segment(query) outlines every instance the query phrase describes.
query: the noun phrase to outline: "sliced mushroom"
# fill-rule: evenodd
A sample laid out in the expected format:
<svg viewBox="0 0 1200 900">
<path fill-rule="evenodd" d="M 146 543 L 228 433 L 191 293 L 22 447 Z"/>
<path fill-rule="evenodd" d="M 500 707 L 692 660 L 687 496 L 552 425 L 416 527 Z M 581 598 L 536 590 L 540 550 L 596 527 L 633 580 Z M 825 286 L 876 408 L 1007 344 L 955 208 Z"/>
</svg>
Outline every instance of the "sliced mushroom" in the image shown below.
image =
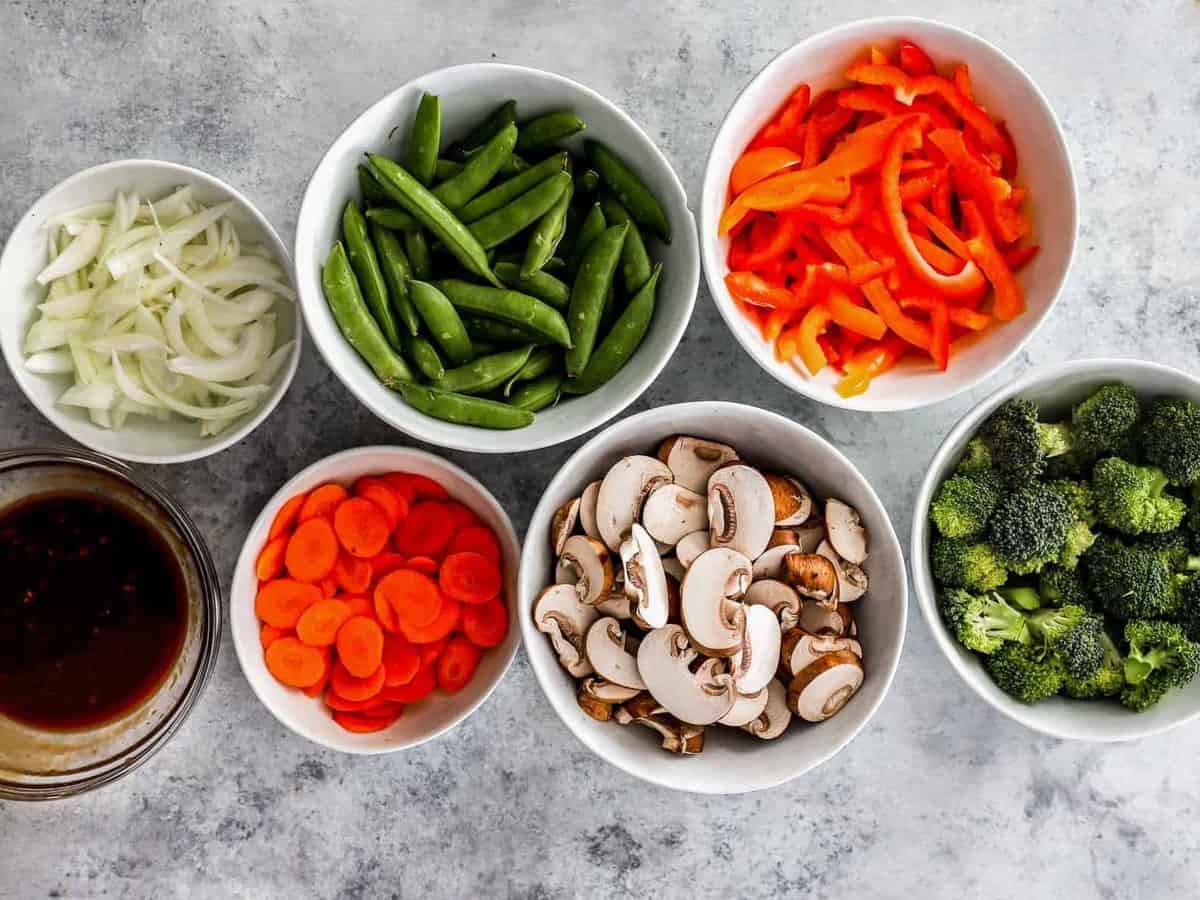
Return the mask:
<svg viewBox="0 0 1200 900">
<path fill-rule="evenodd" d="M 686 535 L 705 529 L 708 524 L 707 503 L 704 495 L 690 490 L 677 483 L 660 485 L 648 494 L 642 509 L 641 521 L 647 532 L 657 541 L 663 542 L 673 547 Z"/>
<path fill-rule="evenodd" d="M 592 676 L 580 681 L 580 691 L 600 701 L 617 704 L 626 702 L 636 696 L 640 691 L 609 682 L 600 677 Z"/>
<path fill-rule="evenodd" d="M 692 755 L 702 752 L 704 744 L 704 727 L 683 723 L 673 716 L 660 706 L 654 698 L 647 693 L 643 693 L 619 707 L 613 715 L 614 720 L 623 725 L 634 723 L 650 728 L 658 733 L 662 739 L 661 747 L 669 752 L 685 755 Z"/>
<path fill-rule="evenodd" d="M 785 560 L 788 555 L 802 552 L 797 544 L 781 544 L 768 547 L 754 562 L 752 571 L 754 579 L 779 579 L 785 576 Z"/>
<path fill-rule="evenodd" d="M 675 548 L 676 556 L 685 568 L 689 568 L 698 556 L 709 549 L 710 543 L 710 535 L 708 530 L 693 532 L 685 536 L 677 543 Z"/>
<path fill-rule="evenodd" d="M 673 579 L 680 582 L 686 573 L 686 569 L 677 557 L 672 555 L 669 555 L 662 558 L 662 566 L 669 579 Z"/>
<path fill-rule="evenodd" d="M 742 464 L 732 464 L 719 469 L 710 477 L 708 487 L 708 508 L 710 531 L 710 546 L 725 547 L 736 550 L 753 561 L 766 549 L 774 528 L 774 501 L 770 487 L 761 473 L 750 466 Z"/>
<path fill-rule="evenodd" d="M 780 659 L 783 667 L 790 678 L 804 669 L 819 656 L 843 650 L 850 651 L 861 659 L 862 655 L 861 645 L 857 641 L 850 638 L 825 634 L 812 634 L 796 627 L 787 632 L 783 637 Z"/>
<path fill-rule="evenodd" d="M 787 692 L 787 703 L 792 712 L 808 722 L 819 722 L 829 718 L 840 711 L 861 686 L 864 674 L 861 660 L 847 649 L 819 656 L 793 678 Z"/>
<path fill-rule="evenodd" d="M 589 629 L 585 641 L 585 654 L 596 674 L 608 682 L 637 691 L 645 690 L 646 686 L 639 674 L 636 657 L 637 641 L 627 637 L 619 621 L 609 616 L 595 621 Z"/>
<path fill-rule="evenodd" d="M 614 577 L 612 561 L 608 550 L 603 543 L 583 535 L 572 535 L 565 543 L 556 568 L 556 581 L 561 584 L 574 584 L 582 603 L 593 606 L 601 601 L 612 587 Z"/>
<path fill-rule="evenodd" d="M 868 577 L 862 567 L 841 558 L 827 541 L 823 541 L 818 547 L 816 553 L 830 560 L 836 568 L 839 583 L 838 596 L 839 603 L 847 603 L 857 601 L 867 592 L 869 585 Z"/>
<path fill-rule="evenodd" d="M 552 519 L 550 530 L 550 542 L 556 556 L 561 555 L 568 539 L 574 532 L 577 523 L 580 503 L 579 499 L 575 498 L 564 503 L 555 513 Z"/>
<path fill-rule="evenodd" d="M 751 585 L 751 564 L 745 556 L 729 548 L 716 548 L 701 554 L 688 570 L 681 587 L 681 621 L 693 643 L 708 656 L 726 657 L 735 654 L 742 646 L 745 622 L 745 611 L 739 600 Z"/>
<path fill-rule="evenodd" d="M 600 700 L 586 693 L 581 684 L 576 694 L 577 703 L 586 715 L 600 722 L 606 722 L 612 719 L 614 704 Z"/>
<path fill-rule="evenodd" d="M 621 546 L 625 591 L 635 602 L 633 616 L 647 629 L 660 628 L 667 623 L 670 611 L 666 576 L 661 559 L 650 535 L 639 524 L 635 523 L 631 527 L 630 537 Z"/>
<path fill-rule="evenodd" d="M 769 698 L 769 689 L 765 687 L 750 695 L 739 694 L 729 712 L 718 721 L 719 724 L 735 727 L 740 727 L 748 724 L 759 717 L 763 713 Z"/>
<path fill-rule="evenodd" d="M 801 526 L 791 530 L 791 534 L 795 544 L 805 553 L 813 553 L 819 545 L 825 538 L 825 525 L 823 520 L 811 519 Z"/>
<path fill-rule="evenodd" d="M 669 625 L 650 632 L 640 644 L 637 660 L 640 673 L 654 699 L 680 721 L 694 725 L 706 725 L 717 721 L 731 709 L 736 698 L 733 676 L 727 671 L 725 661 L 720 659 L 705 659 L 693 673 L 691 666 L 699 654 L 679 625 Z"/>
<path fill-rule="evenodd" d="M 637 519 L 645 498 L 654 488 L 672 481 L 671 470 L 659 460 L 643 455 L 633 455 L 619 460 L 606 474 L 597 492 L 596 509 L 596 524 L 601 538 L 610 549 L 616 551 L 629 536 L 631 526 Z"/>
<path fill-rule="evenodd" d="M 837 499 L 827 499 L 825 507 L 825 521 L 827 537 L 833 548 L 839 556 L 849 562 L 859 565 L 864 563 L 868 555 L 867 534 L 855 509 Z"/>
<path fill-rule="evenodd" d="M 578 511 L 579 524 L 590 538 L 600 540 L 601 536 L 597 525 L 596 512 L 597 499 L 601 481 L 593 481 L 587 485 L 580 497 L 580 505 Z"/>
<path fill-rule="evenodd" d="M 777 619 L 782 629 L 787 630 L 796 626 L 803 606 L 803 601 L 796 590 L 784 582 L 772 579 L 755 580 L 744 596 L 744 603 L 751 605 L 760 605 L 770 609 Z"/>
<path fill-rule="evenodd" d="M 806 486 L 797 479 L 791 476 L 767 473 L 765 477 L 771 490 L 774 501 L 775 517 L 775 526 L 782 527 L 800 525 L 810 517 L 813 509 L 812 497 Z"/>
<path fill-rule="evenodd" d="M 842 604 L 831 606 L 819 603 L 806 603 L 801 611 L 796 626 L 812 634 L 832 634 L 840 636 L 855 633 L 852 613 L 849 606 Z"/>
<path fill-rule="evenodd" d="M 675 436 L 665 440 L 658 449 L 658 458 L 670 468 L 677 483 L 690 490 L 701 494 L 705 493 L 709 477 L 718 467 L 738 458 L 735 449 L 725 444 L 687 436 Z"/>
<path fill-rule="evenodd" d="M 782 634 L 778 618 L 768 607 L 759 605 L 750 605 L 745 608 L 745 628 L 742 648 L 730 659 L 731 668 L 739 694 L 754 694 L 765 688 L 774 675 L 778 664 Z"/>
<path fill-rule="evenodd" d="M 609 591 L 595 607 L 596 611 L 603 616 L 607 616 L 622 620 L 628 620 L 632 618 L 633 612 L 633 601 L 624 591 L 623 585 Z"/>
<path fill-rule="evenodd" d="M 763 711 L 756 719 L 742 726 L 744 730 L 763 740 L 773 739 L 782 735 L 791 721 L 792 715 L 787 703 L 787 689 L 783 683 L 777 679 L 773 679 L 767 688 L 767 702 Z"/>
<path fill-rule="evenodd" d="M 576 589 L 571 584 L 555 584 L 543 590 L 534 606 L 534 617 L 537 628 L 549 636 L 561 664 L 572 676 L 581 677 L 592 674 L 592 669 L 584 652 L 585 635 L 598 616 L 595 609 L 580 602 Z"/>
<path fill-rule="evenodd" d="M 801 595 L 828 605 L 836 604 L 838 596 L 838 574 L 836 566 L 828 559 L 820 555 L 794 553 L 785 556 L 785 578 Z"/>
</svg>

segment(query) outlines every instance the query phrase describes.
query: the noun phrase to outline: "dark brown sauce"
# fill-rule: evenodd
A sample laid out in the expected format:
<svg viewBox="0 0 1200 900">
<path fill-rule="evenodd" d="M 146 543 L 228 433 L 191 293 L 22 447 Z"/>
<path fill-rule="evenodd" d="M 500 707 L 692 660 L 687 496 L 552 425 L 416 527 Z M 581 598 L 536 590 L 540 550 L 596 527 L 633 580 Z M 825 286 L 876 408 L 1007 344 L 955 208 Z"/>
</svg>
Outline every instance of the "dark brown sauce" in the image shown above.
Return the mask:
<svg viewBox="0 0 1200 900">
<path fill-rule="evenodd" d="M 168 545 L 138 514 L 90 494 L 55 493 L 33 496 L 0 512 L 0 714 L 39 728 L 62 730 L 90 728 L 116 719 L 142 703 L 158 688 L 179 655 L 188 624 L 183 573 Z"/>
</svg>

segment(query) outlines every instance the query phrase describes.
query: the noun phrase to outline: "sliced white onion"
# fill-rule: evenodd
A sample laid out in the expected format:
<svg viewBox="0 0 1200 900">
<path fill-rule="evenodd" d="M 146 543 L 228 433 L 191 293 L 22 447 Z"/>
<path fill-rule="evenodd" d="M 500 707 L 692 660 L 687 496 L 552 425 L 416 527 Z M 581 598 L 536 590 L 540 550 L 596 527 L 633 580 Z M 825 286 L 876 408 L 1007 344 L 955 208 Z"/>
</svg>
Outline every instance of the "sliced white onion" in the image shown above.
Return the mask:
<svg viewBox="0 0 1200 900">
<path fill-rule="evenodd" d="M 89 328 L 89 322 L 85 319 L 59 320 L 44 318 L 35 322 L 27 332 L 24 345 L 24 353 L 32 354 L 66 345 L 69 336 L 82 334 Z"/>
<path fill-rule="evenodd" d="M 104 227 L 97 221 L 91 221 L 69 245 L 38 274 L 36 281 L 41 285 L 46 285 L 55 280 L 72 274 L 81 269 L 94 259 L 103 239 Z"/>
<path fill-rule="evenodd" d="M 131 269 L 144 267 L 153 259 L 156 252 L 169 253 L 175 252 L 227 213 L 233 206 L 233 201 L 227 201 L 196 213 L 184 219 L 162 232 L 161 236 L 145 240 L 126 249 L 107 260 L 107 267 L 114 278 L 121 278 Z"/>
<path fill-rule="evenodd" d="M 117 388 L 115 383 L 97 380 L 90 384 L 76 384 L 66 390 L 60 397 L 58 401 L 60 405 L 85 407 L 90 409 L 107 410 L 115 405 L 117 398 Z"/>
<path fill-rule="evenodd" d="M 167 366 L 171 371 L 207 382 L 226 382 L 240 380 L 251 376 L 267 357 L 270 351 L 270 345 L 266 343 L 267 333 L 263 323 L 255 322 L 244 329 L 233 353 L 217 358 L 210 358 L 191 356 L 179 356 L 169 360 Z"/>
<path fill-rule="evenodd" d="M 26 359 L 25 364 L 28 370 L 37 374 L 47 375 L 54 374 L 69 374 L 75 371 L 75 366 L 69 351 L 57 350 L 48 350 L 32 354 Z"/>
<path fill-rule="evenodd" d="M 72 319 L 81 317 L 87 314 L 97 293 L 95 289 L 89 289 L 70 294 L 39 304 L 39 309 L 47 318 L 58 319 Z"/>
</svg>

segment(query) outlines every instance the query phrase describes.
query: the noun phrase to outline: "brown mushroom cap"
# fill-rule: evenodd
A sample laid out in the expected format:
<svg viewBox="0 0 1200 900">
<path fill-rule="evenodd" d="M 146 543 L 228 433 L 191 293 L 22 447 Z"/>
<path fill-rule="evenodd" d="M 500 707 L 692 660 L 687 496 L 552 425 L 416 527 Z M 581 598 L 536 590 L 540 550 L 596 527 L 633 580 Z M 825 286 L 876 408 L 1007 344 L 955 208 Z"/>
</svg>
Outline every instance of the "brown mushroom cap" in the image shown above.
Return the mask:
<svg viewBox="0 0 1200 900">
<path fill-rule="evenodd" d="M 550 529 L 550 543 L 556 556 L 561 555 L 567 540 L 574 532 L 577 522 L 580 503 L 578 497 L 566 502 L 556 510 L 552 519 Z"/>
<path fill-rule="evenodd" d="M 647 495 L 641 513 L 641 524 L 655 540 L 673 547 L 684 537 L 692 533 L 706 529 L 708 525 L 707 501 L 705 496 L 674 483 L 657 486 Z"/>
<path fill-rule="evenodd" d="M 838 595 L 838 573 L 835 565 L 825 557 L 815 554 L 792 553 L 786 556 L 784 563 L 786 581 L 804 596 L 825 603 L 836 603 Z"/>
<path fill-rule="evenodd" d="M 810 491 L 795 477 L 772 473 L 763 473 L 770 488 L 774 502 L 775 524 L 780 527 L 800 525 L 810 517 L 813 509 L 813 501 Z"/>
<path fill-rule="evenodd" d="M 701 494 L 705 493 L 710 475 L 720 466 L 737 459 L 737 452 L 729 445 L 688 436 L 678 435 L 665 439 L 658 448 L 657 457 L 672 470 L 675 481 L 690 490 Z"/>
<path fill-rule="evenodd" d="M 791 720 L 792 714 L 787 705 L 787 688 L 780 680 L 775 679 L 767 687 L 768 697 L 763 712 L 754 720 L 742 726 L 744 730 L 761 739 L 768 740 L 776 738 L 783 734 Z"/>
<path fill-rule="evenodd" d="M 840 711 L 861 686 L 863 679 L 863 667 L 860 659 L 847 649 L 820 656 L 794 677 L 788 688 L 787 701 L 791 711 L 806 721 L 817 722 L 827 719 Z"/>
<path fill-rule="evenodd" d="M 599 603 L 611 589 L 614 581 L 614 571 L 610 554 L 605 544 L 583 535 L 572 535 L 566 540 L 556 568 L 556 582 L 575 585 L 582 603 L 592 605 Z"/>
</svg>

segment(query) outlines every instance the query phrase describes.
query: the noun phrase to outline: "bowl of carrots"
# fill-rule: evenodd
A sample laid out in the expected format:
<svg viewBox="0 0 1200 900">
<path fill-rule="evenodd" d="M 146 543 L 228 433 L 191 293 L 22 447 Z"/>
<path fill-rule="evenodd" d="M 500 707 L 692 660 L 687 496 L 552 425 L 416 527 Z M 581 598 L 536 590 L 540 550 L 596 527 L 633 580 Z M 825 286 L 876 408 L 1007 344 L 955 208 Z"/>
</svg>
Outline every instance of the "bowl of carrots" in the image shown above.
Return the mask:
<svg viewBox="0 0 1200 900">
<path fill-rule="evenodd" d="M 236 568 L 231 593 L 231 627 L 240 664 L 257 696 L 278 720 L 297 733 L 327 747 L 349 753 L 370 754 L 406 749 L 442 734 L 472 713 L 490 694 L 512 662 L 520 637 L 512 621 L 519 554 L 516 534 L 508 516 L 484 486 L 453 464 L 420 450 L 383 446 L 351 449 L 314 463 L 287 482 L 265 506 L 249 533 Z"/>
<path fill-rule="evenodd" d="M 866 411 L 899 411 L 937 403 L 970 388 L 999 369 L 1024 345 L 1054 305 L 1067 278 L 1076 242 L 1078 214 L 1075 178 L 1062 131 L 1044 95 L 1017 63 L 983 39 L 951 26 L 917 18 L 887 17 L 854 22 L 810 37 L 775 58 L 740 94 L 717 133 L 708 161 L 702 194 L 701 243 L 706 277 L 717 306 L 736 339 L 769 374 L 798 393 L 834 406 Z"/>
</svg>

